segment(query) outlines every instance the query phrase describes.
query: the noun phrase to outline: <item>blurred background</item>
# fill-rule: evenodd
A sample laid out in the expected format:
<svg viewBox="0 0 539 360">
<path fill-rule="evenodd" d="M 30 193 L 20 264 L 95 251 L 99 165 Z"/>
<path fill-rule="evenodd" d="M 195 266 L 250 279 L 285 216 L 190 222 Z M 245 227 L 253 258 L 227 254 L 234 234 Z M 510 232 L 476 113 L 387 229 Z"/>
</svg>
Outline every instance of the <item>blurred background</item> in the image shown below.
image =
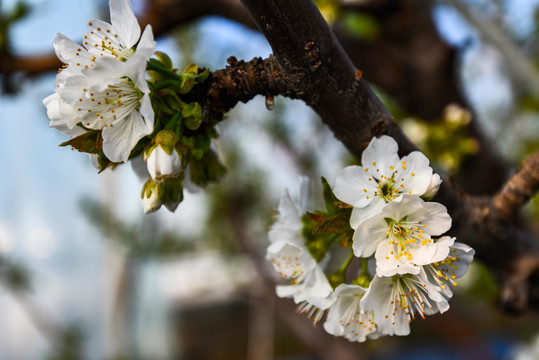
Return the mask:
<svg viewBox="0 0 539 360">
<path fill-rule="evenodd" d="M 174 214 L 164 209 L 145 216 L 140 201 L 141 182 L 129 164 L 97 174 L 86 155 L 57 146 L 67 138 L 49 127 L 42 99 L 52 92 L 56 66 L 52 52 L 52 41 L 58 32 L 80 42 L 90 18 L 108 19 L 107 0 L 1 0 L 0 5 L 0 165 L 0 359 L 251 359 L 539 359 L 538 317 L 534 314 L 517 318 L 503 314 L 496 305 L 497 289 L 489 270 L 476 261 L 452 298 L 450 312 L 414 321 L 409 337 L 387 337 L 357 345 L 328 335 L 295 312 L 292 301 L 275 298 L 271 271 L 262 258 L 267 244 L 267 231 L 284 187 L 297 195 L 300 174 L 313 178 L 314 211 L 321 175 L 332 183 L 338 171 L 355 161 L 309 108 L 300 102 L 276 96 L 274 110 L 268 111 L 263 96 L 236 106 L 219 126 L 220 137 L 214 145 L 229 170 L 224 181 L 199 192 L 188 193 Z M 453 178 L 463 189 L 475 193 L 491 193 L 506 175 L 499 164 L 517 167 L 526 154 L 539 150 L 539 0 L 450 0 L 444 1 L 320 0 L 316 3 L 351 57 L 409 135 L 429 157 L 437 171 Z M 132 0 L 140 21 L 154 21 L 158 50 L 168 53 L 180 69 L 193 62 L 213 70 L 225 67 L 227 56 L 248 60 L 256 56 L 267 57 L 272 50 L 242 11 L 236 12 L 237 1 Z M 534 199 L 522 214 L 532 224 L 538 224 L 539 200 Z M 474 174 L 475 161 L 492 161 L 492 173 Z M 484 154 L 487 148 L 496 158 Z"/>
</svg>

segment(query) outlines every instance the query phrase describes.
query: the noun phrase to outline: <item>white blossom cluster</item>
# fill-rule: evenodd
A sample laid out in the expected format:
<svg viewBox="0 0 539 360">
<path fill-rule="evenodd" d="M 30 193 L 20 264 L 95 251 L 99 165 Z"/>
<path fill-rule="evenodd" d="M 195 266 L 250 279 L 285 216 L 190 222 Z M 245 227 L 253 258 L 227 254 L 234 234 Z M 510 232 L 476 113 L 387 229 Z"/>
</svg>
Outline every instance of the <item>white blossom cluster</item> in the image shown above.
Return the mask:
<svg viewBox="0 0 539 360">
<path fill-rule="evenodd" d="M 101 130 L 103 153 L 112 162 L 126 162 L 131 152 L 141 138 L 152 133 L 154 126 L 154 114 L 149 95 L 150 91 L 146 79 L 146 70 L 147 62 L 156 49 L 151 26 L 148 24 L 141 37 L 141 30 L 133 11 L 129 0 L 110 0 L 111 24 L 95 19 L 88 21 L 90 29 L 83 38 L 83 44 L 79 45 L 61 34 L 57 35 L 53 43 L 56 54 L 64 64 L 55 80 L 55 92 L 42 100 L 46 107 L 51 126 L 71 136 L 76 136 L 91 130 Z"/>
<path fill-rule="evenodd" d="M 144 148 L 143 157 L 146 164 L 143 176 L 148 179 L 143 189 L 142 200 L 145 212 L 155 211 L 164 205 L 173 212 L 182 200 L 182 190 L 183 170 L 187 167 L 176 146 L 180 138 L 173 131 L 156 129 L 156 114 L 152 105 L 151 91 L 147 77 L 147 67 L 156 47 L 150 24 L 142 33 L 129 0 L 110 0 L 110 23 L 95 19 L 90 20 L 87 24 L 91 29 L 84 35 L 82 44 L 78 44 L 61 34 L 57 35 L 53 43 L 56 54 L 64 64 L 55 79 L 55 92 L 43 100 L 52 127 L 73 138 L 74 143 L 66 142 L 81 151 L 89 153 L 94 166 L 102 170 L 113 164 L 124 163 L 142 151 L 133 152 L 143 138 L 151 143 Z"/>
<path fill-rule="evenodd" d="M 456 279 L 464 275 L 474 255 L 474 250 L 465 244 L 455 242 L 455 237 L 441 236 L 451 228 L 451 219 L 445 207 L 438 203 L 424 201 L 435 196 L 441 182 L 440 177 L 434 173 L 427 158 L 421 152 L 414 152 L 402 158 L 398 157 L 398 145 L 390 136 L 373 139 L 362 155 L 362 166 L 348 166 L 337 176 L 333 192 L 337 199 L 351 206 L 350 225 L 353 232 L 350 259 L 354 261 L 374 263 L 373 270 L 353 273 L 354 267 L 345 264 L 346 276 L 338 282 L 327 273 L 332 254 L 331 246 L 320 261 L 316 261 L 307 243 L 302 217 L 306 208 L 295 203 L 286 191 L 280 200 L 278 220 L 270 228 L 267 256 L 282 278 L 290 280 L 290 284 L 276 287 L 278 296 L 294 298 L 299 310 L 312 316 L 316 324 L 327 313 L 323 329 L 336 336 L 343 336 L 351 341 L 361 341 L 386 335 L 409 335 L 410 322 L 417 317 L 446 312 L 449 307 L 448 301 L 452 296 L 451 286 L 457 286 Z"/>
</svg>

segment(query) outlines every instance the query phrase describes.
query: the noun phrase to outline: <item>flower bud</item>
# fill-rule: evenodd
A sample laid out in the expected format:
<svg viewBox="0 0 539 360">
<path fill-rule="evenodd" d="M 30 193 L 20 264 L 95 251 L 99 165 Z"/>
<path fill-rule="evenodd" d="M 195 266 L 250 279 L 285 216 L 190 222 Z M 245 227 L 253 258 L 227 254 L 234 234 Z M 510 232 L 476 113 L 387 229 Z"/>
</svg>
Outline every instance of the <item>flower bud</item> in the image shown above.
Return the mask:
<svg viewBox="0 0 539 360">
<path fill-rule="evenodd" d="M 177 134 L 169 130 L 163 130 L 158 133 L 154 139 L 155 143 L 145 155 L 146 163 L 148 171 L 154 181 L 159 182 L 167 178 L 174 178 L 179 176 L 183 170 L 182 157 L 175 147 L 178 140 Z"/>
<path fill-rule="evenodd" d="M 163 203 L 162 199 L 163 197 L 164 189 L 160 187 L 160 185 L 151 178 L 150 177 L 143 187 L 141 196 L 145 214 L 146 213 L 155 212 L 160 208 Z"/>
<path fill-rule="evenodd" d="M 165 194 L 163 198 L 163 204 L 170 212 L 174 212 L 183 199 L 183 188 L 182 183 L 183 179 L 183 175 L 178 176 L 180 177 L 174 178 L 168 178 L 163 181 L 160 185 L 164 188 Z"/>
<path fill-rule="evenodd" d="M 174 212 L 183 199 L 183 188 L 182 184 L 183 178 L 183 174 L 175 178 L 167 178 L 159 183 L 150 177 L 144 185 L 142 191 L 142 201 L 145 213 L 154 212 L 158 210 L 163 204 L 169 211 Z"/>
</svg>

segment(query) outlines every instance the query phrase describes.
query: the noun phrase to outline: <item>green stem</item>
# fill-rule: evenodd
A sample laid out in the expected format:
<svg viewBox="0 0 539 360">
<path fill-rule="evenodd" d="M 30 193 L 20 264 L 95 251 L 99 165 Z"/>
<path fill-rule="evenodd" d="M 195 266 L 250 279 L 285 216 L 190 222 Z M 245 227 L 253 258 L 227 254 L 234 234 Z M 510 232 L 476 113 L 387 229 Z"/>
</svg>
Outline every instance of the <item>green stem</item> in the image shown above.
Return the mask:
<svg viewBox="0 0 539 360">
<path fill-rule="evenodd" d="M 172 71 L 171 71 L 164 67 L 159 65 L 154 62 L 148 61 L 147 64 L 147 70 L 152 70 L 160 73 L 166 76 L 175 80 L 181 81 L 183 80 L 181 76 Z"/>
<path fill-rule="evenodd" d="M 175 83 L 177 83 L 177 80 L 171 80 L 173 79 L 169 80 L 161 81 L 155 84 L 153 84 L 153 89 L 154 91 L 169 87 Z M 148 70 L 150 70 L 149 68 Z"/>
<path fill-rule="evenodd" d="M 344 274 L 348 268 L 355 256 L 354 255 L 353 251 L 351 251 L 348 257 L 343 264 L 339 269 L 337 272 L 342 273 Z"/>
<path fill-rule="evenodd" d="M 369 273 L 368 268 L 368 258 L 361 258 L 361 274 L 366 275 L 370 274 Z"/>
<path fill-rule="evenodd" d="M 338 270 L 334 273 L 328 276 L 328 280 L 334 289 L 340 285 L 340 284 L 345 283 L 346 277 L 346 272 L 348 268 L 355 256 L 354 257 L 353 251 L 351 251 L 348 257 Z"/>
</svg>

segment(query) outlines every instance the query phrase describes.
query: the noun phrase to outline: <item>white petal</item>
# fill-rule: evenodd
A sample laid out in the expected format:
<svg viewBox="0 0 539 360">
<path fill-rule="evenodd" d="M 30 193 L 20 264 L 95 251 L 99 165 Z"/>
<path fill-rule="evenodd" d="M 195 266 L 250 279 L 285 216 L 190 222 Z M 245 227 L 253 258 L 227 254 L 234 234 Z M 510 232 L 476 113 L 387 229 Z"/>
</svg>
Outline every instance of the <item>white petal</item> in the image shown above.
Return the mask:
<svg viewBox="0 0 539 360">
<path fill-rule="evenodd" d="M 449 247 L 444 245 L 444 243 L 440 244 L 433 243 L 430 238 L 429 241 L 424 244 L 420 244 L 413 247 L 408 251 L 412 253 L 412 262 L 418 265 L 426 265 L 435 262 L 435 257 L 437 254 L 441 255 L 445 252 L 449 253 Z M 423 239 L 427 240 L 425 235 Z"/>
<path fill-rule="evenodd" d="M 133 47 L 139 39 L 141 30 L 132 8 L 130 0 L 110 0 L 110 14 L 111 22 L 117 31 L 119 36 L 129 48 Z"/>
<path fill-rule="evenodd" d="M 439 174 L 434 173 L 431 178 L 430 184 L 425 192 L 422 196 L 426 198 L 431 198 L 435 196 L 438 191 L 442 181 Z"/>
<path fill-rule="evenodd" d="M 398 274 L 418 274 L 420 270 L 419 266 L 414 265 L 414 261 L 408 261 L 406 256 L 395 257 L 395 254 L 398 250 L 396 246 L 388 243 L 390 241 L 383 241 L 379 243 L 375 254 L 376 262 L 376 274 L 379 276 L 392 276 Z"/>
<path fill-rule="evenodd" d="M 89 54 L 86 49 L 82 46 L 74 42 L 68 38 L 61 34 L 57 34 L 53 42 L 53 47 L 57 56 L 63 63 L 77 62 L 79 58 L 81 63 L 85 64 L 89 64 L 93 55 Z M 72 64 L 72 68 L 77 65 Z"/>
<path fill-rule="evenodd" d="M 409 215 L 409 220 L 416 220 L 421 221 L 425 226 L 424 231 L 432 236 L 437 236 L 442 234 L 449 230 L 451 227 L 452 220 L 450 216 L 447 212 L 447 208 L 443 205 L 435 202 L 425 202 L 423 209 L 414 213 Z"/>
<path fill-rule="evenodd" d="M 73 136 L 75 133 L 80 134 L 78 130 L 71 131 L 69 130 L 74 129 L 75 125 L 80 122 L 71 106 L 62 100 L 58 94 L 54 93 L 42 100 L 47 110 L 47 114 L 50 120 L 50 126 L 55 128 L 68 135 Z"/>
<path fill-rule="evenodd" d="M 393 172 L 390 168 L 390 166 L 394 166 L 399 161 L 398 150 L 398 145 L 394 139 L 386 135 L 384 135 L 379 138 L 373 138 L 368 146 L 364 151 L 362 155 L 362 164 L 363 168 L 369 169 L 369 173 L 374 175 L 378 174 L 379 176 L 383 175 L 389 178 Z"/>
<path fill-rule="evenodd" d="M 362 342 L 366 340 L 367 336 L 376 332 L 377 328 L 375 324 L 372 312 L 366 312 L 361 309 L 360 305 L 360 301 L 365 292 L 365 289 L 356 285 L 341 284 L 336 289 L 332 297 L 335 298 L 335 302 L 331 307 L 328 313 L 327 319 L 324 325 L 324 329 L 329 333 L 336 336 L 343 336 L 351 341 L 355 341 Z"/>
<path fill-rule="evenodd" d="M 439 262 L 443 260 L 449 255 L 450 249 L 453 245 L 456 238 L 447 236 L 444 236 L 439 239 L 435 242 L 436 248 L 436 252 L 434 256 L 433 257 L 431 262 Z"/>
<path fill-rule="evenodd" d="M 419 195 L 423 195 L 427 190 L 431 181 L 433 170 L 429 165 L 429 161 L 423 153 L 415 151 L 401 159 L 401 164 L 405 163 L 406 165 L 400 166 L 399 173 L 399 177 L 406 179 L 401 183 L 404 185 L 403 192 L 407 194 Z"/>
<path fill-rule="evenodd" d="M 355 256 L 360 257 L 369 257 L 375 252 L 380 242 L 385 241 L 387 237 L 388 225 L 384 218 L 380 216 L 376 216 L 364 222 L 358 227 L 353 236 L 353 248 Z"/>
<path fill-rule="evenodd" d="M 385 334 L 392 335 L 399 335 L 404 336 L 410 333 L 409 321 L 405 311 L 401 311 L 402 308 L 395 304 L 392 297 L 394 284 L 392 277 L 383 277 L 375 276 L 361 301 L 361 307 L 366 311 L 374 311 L 375 321 L 379 327 L 379 331 Z"/>
<path fill-rule="evenodd" d="M 379 216 L 385 218 L 389 218 L 395 221 L 399 221 L 405 217 L 409 217 L 411 213 L 412 214 L 422 212 L 419 214 L 423 215 L 423 211 L 425 206 L 425 202 L 417 196 L 411 195 L 402 195 L 402 196 L 386 205 Z"/>
<path fill-rule="evenodd" d="M 146 59 L 150 58 L 153 54 L 156 48 L 156 42 L 154 41 L 154 37 L 151 25 L 147 25 L 140 39 L 135 55 L 138 55 Z"/>
<path fill-rule="evenodd" d="M 164 149 L 160 146 L 156 146 L 151 152 L 147 160 L 148 171 L 153 179 L 158 182 L 168 177 L 177 177 L 182 171 L 182 163 L 180 159 L 176 150 L 173 150 L 170 155 L 166 153 Z"/>
<path fill-rule="evenodd" d="M 153 119 L 144 119 L 138 111 L 132 111 L 128 116 L 115 123 L 111 126 L 104 128 L 102 132 L 103 142 L 103 151 L 108 159 L 114 162 L 127 162 L 132 149 L 133 149 L 140 139 L 149 134 L 153 131 Z"/>
<path fill-rule="evenodd" d="M 359 166 L 349 166 L 342 170 L 335 180 L 335 185 L 333 191 L 336 197 L 340 200 L 355 207 L 361 208 L 366 206 L 371 203 L 371 202 L 374 197 L 375 186 L 376 182 L 373 180 L 369 181 L 370 176 L 365 172 L 363 167 Z"/>
<path fill-rule="evenodd" d="M 350 224 L 353 229 L 356 229 L 360 224 L 374 216 L 380 214 L 381 211 L 386 205 L 385 201 L 381 197 L 375 196 L 372 201 L 368 206 L 362 208 L 358 208 L 354 207 L 350 218 Z"/>
</svg>

